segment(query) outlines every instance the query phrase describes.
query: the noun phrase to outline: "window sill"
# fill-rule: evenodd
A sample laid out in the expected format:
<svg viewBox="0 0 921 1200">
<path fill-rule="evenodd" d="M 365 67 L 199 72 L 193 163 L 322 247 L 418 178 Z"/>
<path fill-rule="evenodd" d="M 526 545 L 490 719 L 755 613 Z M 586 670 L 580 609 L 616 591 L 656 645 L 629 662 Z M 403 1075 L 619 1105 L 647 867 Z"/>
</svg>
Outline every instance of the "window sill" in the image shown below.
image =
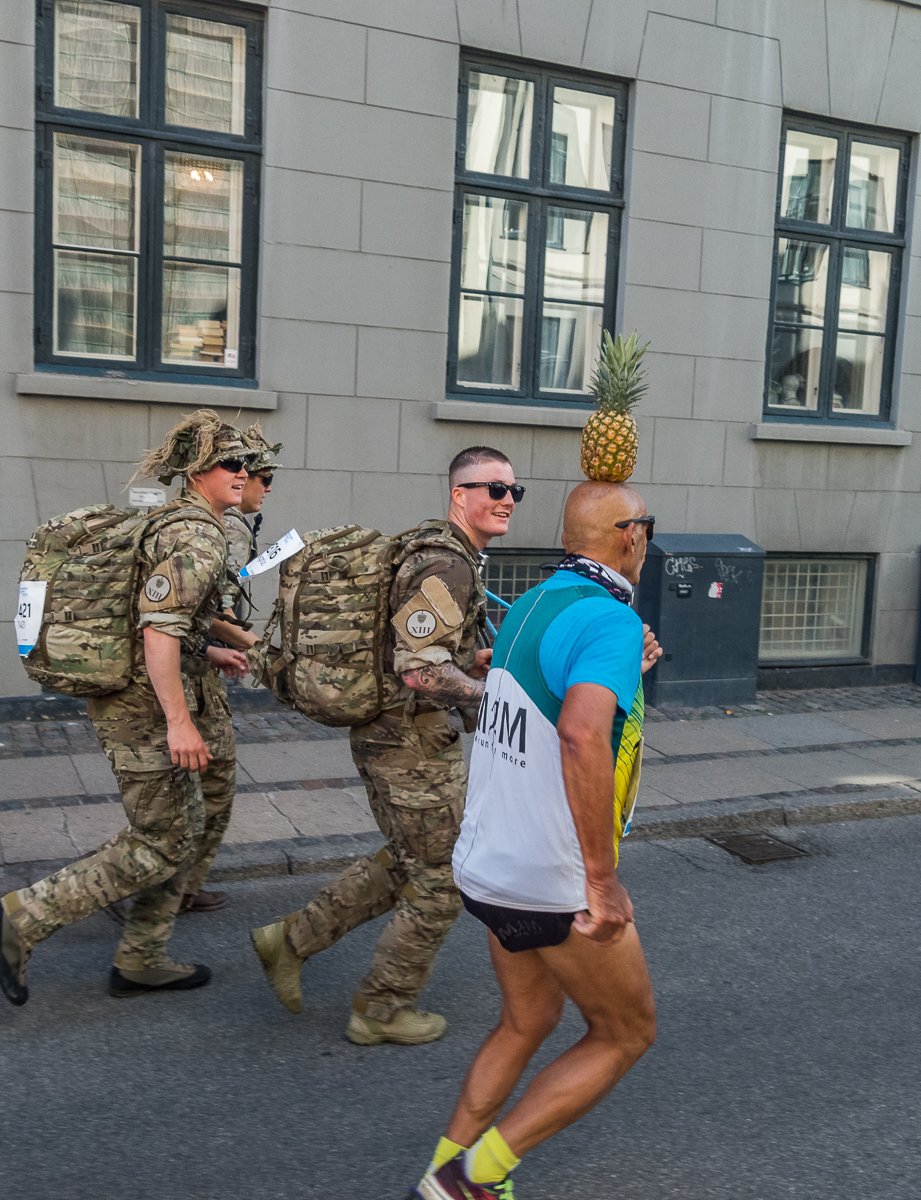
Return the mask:
<svg viewBox="0 0 921 1200">
<path fill-rule="evenodd" d="M 912 444 L 913 435 L 910 431 L 898 430 L 883 426 L 810 425 L 795 423 L 765 423 L 750 424 L 750 437 L 754 440 L 834 444 L 875 445 L 893 447 L 906 447 Z"/>
<path fill-rule="evenodd" d="M 192 409 L 198 407 L 273 410 L 277 409 L 278 402 L 277 393 L 271 391 L 206 384 L 184 384 L 78 375 L 70 376 L 62 374 L 34 372 L 16 375 L 16 390 L 19 395 L 28 396 L 189 405 Z"/>
<path fill-rule="evenodd" d="M 432 419 L 439 420 L 582 429 L 592 412 L 591 408 L 577 409 L 564 409 L 547 406 L 492 403 L 475 400 L 464 401 L 446 400 L 432 403 L 430 411 Z"/>
</svg>

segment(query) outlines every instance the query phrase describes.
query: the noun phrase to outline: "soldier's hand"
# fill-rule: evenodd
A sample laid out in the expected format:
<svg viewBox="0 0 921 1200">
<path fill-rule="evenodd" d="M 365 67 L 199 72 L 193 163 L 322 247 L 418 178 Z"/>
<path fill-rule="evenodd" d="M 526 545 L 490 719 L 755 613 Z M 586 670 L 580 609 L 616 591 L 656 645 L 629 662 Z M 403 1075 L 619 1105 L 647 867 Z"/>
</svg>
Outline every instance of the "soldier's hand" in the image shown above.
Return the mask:
<svg viewBox="0 0 921 1200">
<path fill-rule="evenodd" d="M 641 665 L 641 673 L 644 674 L 651 668 L 662 654 L 663 650 L 659 645 L 654 634 L 648 625 L 643 624 L 644 638 L 643 657 Z"/>
<path fill-rule="evenodd" d="M 481 679 L 486 677 L 489 669 L 493 653 L 492 648 L 477 650 L 474 664 L 469 673 L 470 677 L 474 679 Z"/>
<path fill-rule="evenodd" d="M 206 649 L 206 657 L 213 667 L 221 671 L 225 677 L 235 680 L 241 678 L 247 674 L 249 670 L 246 654 L 241 651 L 232 649 L 228 647 L 219 647 L 211 645 Z"/>
<path fill-rule="evenodd" d="M 213 756 L 190 718 L 186 723 L 168 725 L 168 744 L 173 765 L 193 771 L 204 772 Z"/>
</svg>

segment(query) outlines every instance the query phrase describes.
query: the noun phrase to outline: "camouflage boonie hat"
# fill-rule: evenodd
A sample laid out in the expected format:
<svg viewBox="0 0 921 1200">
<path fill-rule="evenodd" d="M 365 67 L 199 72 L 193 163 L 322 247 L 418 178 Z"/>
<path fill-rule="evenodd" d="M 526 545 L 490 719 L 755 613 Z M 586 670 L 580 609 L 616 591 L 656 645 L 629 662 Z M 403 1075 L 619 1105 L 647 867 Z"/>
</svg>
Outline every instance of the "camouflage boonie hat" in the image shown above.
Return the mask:
<svg viewBox="0 0 921 1200">
<path fill-rule="evenodd" d="M 196 412 L 179 423 L 168 433 L 164 442 L 159 448 L 148 452 L 134 476 L 155 477 L 165 485 L 169 485 L 176 475 L 184 478 L 204 472 L 224 461 L 232 459 L 255 460 L 259 453 L 245 438 L 244 434 L 234 426 L 221 421 L 217 413 L 212 410 L 204 409 Z"/>
<path fill-rule="evenodd" d="M 258 420 L 246 429 L 243 436 L 247 444 L 256 451 L 256 456 L 247 468 L 248 472 L 251 474 L 271 468 L 273 470 L 283 467 L 281 463 L 272 461 L 274 457 L 283 447 L 283 443 L 269 444 L 263 434 Z"/>
</svg>

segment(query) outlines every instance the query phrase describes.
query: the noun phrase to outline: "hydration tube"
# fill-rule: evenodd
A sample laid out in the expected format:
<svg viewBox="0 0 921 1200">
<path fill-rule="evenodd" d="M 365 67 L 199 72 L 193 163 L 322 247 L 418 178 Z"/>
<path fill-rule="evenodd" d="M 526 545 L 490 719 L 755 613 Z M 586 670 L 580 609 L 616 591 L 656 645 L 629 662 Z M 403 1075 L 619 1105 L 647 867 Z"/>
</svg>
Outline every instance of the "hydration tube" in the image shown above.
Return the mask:
<svg viewBox="0 0 921 1200">
<path fill-rule="evenodd" d="M 486 589 L 485 593 L 487 598 L 500 605 L 503 609 L 508 610 L 512 607 L 510 604 Z M 498 630 L 487 615 L 486 622 L 488 627 L 494 639 L 498 634 Z"/>
</svg>

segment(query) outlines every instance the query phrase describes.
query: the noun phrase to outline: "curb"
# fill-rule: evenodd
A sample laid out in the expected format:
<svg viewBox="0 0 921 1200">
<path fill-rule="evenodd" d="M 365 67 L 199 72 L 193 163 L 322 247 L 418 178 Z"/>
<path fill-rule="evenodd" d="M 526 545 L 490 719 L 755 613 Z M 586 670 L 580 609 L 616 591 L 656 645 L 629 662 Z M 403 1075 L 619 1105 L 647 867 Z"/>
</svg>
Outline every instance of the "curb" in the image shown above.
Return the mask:
<svg viewBox="0 0 921 1200">
<path fill-rule="evenodd" d="M 800 791 L 766 801 L 762 796 L 747 800 L 703 802 L 694 805 L 694 813 L 689 815 L 686 806 L 675 812 L 660 807 L 639 811 L 629 837 L 631 841 L 650 841 L 700 837 L 715 833 L 747 831 L 921 814 L 921 790 L 898 784 L 871 790 L 847 797 Z M 338 872 L 362 855 L 376 853 L 386 843 L 381 833 L 338 834 L 221 846 L 208 882 L 225 882 L 296 875 Z M 0 864 L 0 893 L 30 885 L 69 864 L 71 858 Z"/>
<path fill-rule="evenodd" d="M 921 814 L 921 791 L 907 785 L 896 784 L 872 789 L 847 796 L 804 791 L 775 796 L 766 802 L 763 796 L 744 800 L 702 802 L 694 805 L 693 815 L 688 813 L 688 805 L 677 810 L 646 808 L 636 815 L 629 837 L 637 841 L 661 840 L 705 836 L 713 833 L 747 831 L 785 826 L 797 826 Z"/>
<path fill-rule="evenodd" d="M 45 717 L 50 720 L 87 719 L 87 704 L 86 699 L 50 693 L 42 693 L 37 695 L 0 698 L 0 723 L 16 722 Z M 293 710 L 279 702 L 270 691 L 264 688 L 253 689 L 248 684 L 228 687 L 228 698 L 232 712 L 242 713 L 267 711 L 291 714 Z"/>
</svg>

